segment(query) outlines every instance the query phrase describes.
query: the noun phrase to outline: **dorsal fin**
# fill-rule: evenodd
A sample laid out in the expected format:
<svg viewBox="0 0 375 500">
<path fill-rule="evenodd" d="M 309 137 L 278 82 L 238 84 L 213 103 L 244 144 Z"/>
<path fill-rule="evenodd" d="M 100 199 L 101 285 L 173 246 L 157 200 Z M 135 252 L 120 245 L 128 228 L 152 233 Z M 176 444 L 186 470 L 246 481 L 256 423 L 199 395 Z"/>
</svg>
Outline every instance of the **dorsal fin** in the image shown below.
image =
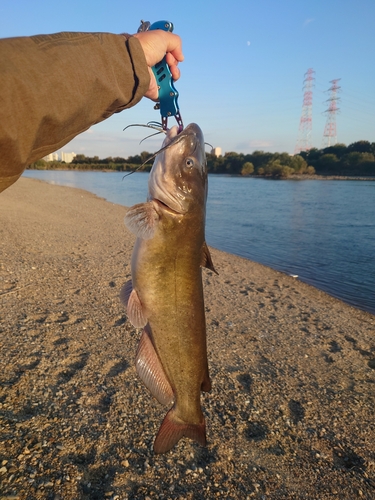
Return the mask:
<svg viewBox="0 0 375 500">
<path fill-rule="evenodd" d="M 218 274 L 214 266 L 210 252 L 206 243 L 205 241 L 202 248 L 201 266 L 209 269 L 215 273 Z"/>
</svg>

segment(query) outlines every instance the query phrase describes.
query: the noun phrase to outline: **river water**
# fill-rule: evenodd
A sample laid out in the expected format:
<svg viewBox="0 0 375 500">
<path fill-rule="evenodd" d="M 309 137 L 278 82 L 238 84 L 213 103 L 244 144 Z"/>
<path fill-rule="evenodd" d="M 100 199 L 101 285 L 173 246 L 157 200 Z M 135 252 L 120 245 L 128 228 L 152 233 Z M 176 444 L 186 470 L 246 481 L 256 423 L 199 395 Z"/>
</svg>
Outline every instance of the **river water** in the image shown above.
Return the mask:
<svg viewBox="0 0 375 500">
<path fill-rule="evenodd" d="M 206 230 L 208 244 L 221 250 L 236 254 L 289 274 L 298 275 L 298 279 L 314 286 L 354 306 L 375 314 L 375 181 L 310 180 L 300 181 L 292 180 L 276 181 L 263 179 L 210 175 Z M 123 179 L 123 172 L 39 171 L 27 170 L 24 175 L 54 183 L 87 190 L 114 203 L 130 206 L 146 200 L 148 173 L 135 173 Z"/>
</svg>

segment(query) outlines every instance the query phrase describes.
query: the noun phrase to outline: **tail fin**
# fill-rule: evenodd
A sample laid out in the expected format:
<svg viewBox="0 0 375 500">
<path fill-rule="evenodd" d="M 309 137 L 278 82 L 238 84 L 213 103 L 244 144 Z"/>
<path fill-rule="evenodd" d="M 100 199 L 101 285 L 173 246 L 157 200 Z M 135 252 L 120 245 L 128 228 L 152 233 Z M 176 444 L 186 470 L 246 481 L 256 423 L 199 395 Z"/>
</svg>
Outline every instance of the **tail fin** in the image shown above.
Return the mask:
<svg viewBox="0 0 375 500">
<path fill-rule="evenodd" d="M 184 423 L 179 419 L 174 416 L 174 409 L 172 408 L 167 414 L 164 419 L 159 430 L 154 443 L 154 453 L 165 453 L 171 449 L 182 437 L 187 437 L 197 442 L 203 446 L 206 446 L 206 431 L 204 418 L 202 424 L 190 424 Z"/>
</svg>

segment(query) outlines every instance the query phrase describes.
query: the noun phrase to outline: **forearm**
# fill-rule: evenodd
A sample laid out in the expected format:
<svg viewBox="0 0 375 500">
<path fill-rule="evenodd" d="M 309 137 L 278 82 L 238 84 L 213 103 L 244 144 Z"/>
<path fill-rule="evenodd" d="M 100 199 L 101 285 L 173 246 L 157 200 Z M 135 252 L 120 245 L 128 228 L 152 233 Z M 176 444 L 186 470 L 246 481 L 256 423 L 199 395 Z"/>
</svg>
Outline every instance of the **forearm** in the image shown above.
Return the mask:
<svg viewBox="0 0 375 500">
<path fill-rule="evenodd" d="M 140 43 L 133 37 L 126 41 L 123 36 L 103 33 L 60 33 L 53 35 L 17 38 L 0 40 L 0 191 L 12 184 L 29 164 L 60 148 L 80 133 L 115 113 L 136 104 L 147 91 L 149 83 L 149 74 L 145 58 Z"/>
</svg>

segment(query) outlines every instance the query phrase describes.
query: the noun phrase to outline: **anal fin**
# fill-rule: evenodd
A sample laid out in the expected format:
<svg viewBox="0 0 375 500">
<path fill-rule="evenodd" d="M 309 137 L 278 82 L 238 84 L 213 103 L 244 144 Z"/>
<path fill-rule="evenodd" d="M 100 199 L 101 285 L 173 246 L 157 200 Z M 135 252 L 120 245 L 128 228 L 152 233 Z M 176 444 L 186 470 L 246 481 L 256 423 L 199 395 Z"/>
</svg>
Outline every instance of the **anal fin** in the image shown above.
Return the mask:
<svg viewBox="0 0 375 500">
<path fill-rule="evenodd" d="M 145 328 L 142 333 L 136 356 L 136 370 L 139 376 L 155 398 L 162 404 L 171 406 L 174 400 L 174 394 L 171 386 L 166 376 L 164 371 L 148 333 Z"/>
</svg>

